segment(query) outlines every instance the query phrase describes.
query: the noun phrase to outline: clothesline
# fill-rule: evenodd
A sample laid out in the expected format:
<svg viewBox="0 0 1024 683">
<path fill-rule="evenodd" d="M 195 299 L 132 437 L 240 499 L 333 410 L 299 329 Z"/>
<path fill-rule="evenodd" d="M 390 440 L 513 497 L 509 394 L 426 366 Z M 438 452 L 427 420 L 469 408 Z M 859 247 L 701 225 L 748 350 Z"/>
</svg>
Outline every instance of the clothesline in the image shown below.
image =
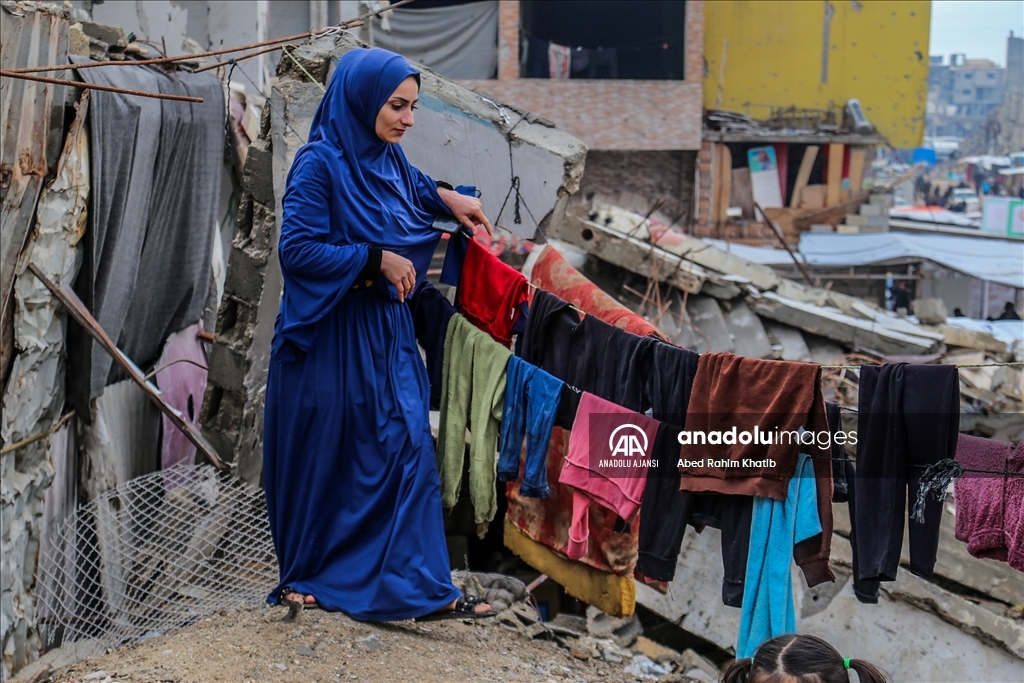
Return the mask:
<svg viewBox="0 0 1024 683">
<path fill-rule="evenodd" d="M 1009 361 L 1007 362 L 986 363 L 978 364 L 955 364 L 954 367 L 961 368 L 979 368 L 990 367 L 1013 366 L 1024 366 L 1024 361 Z M 821 365 L 821 369 L 852 369 L 859 370 L 863 365 Z M 570 303 L 568 306 L 582 315 L 590 315 Z M 539 286 L 531 282 L 527 281 L 527 285 L 534 289 L 541 289 Z M 842 409 L 850 410 L 847 407 Z M 856 410 L 851 411 L 856 413 Z"/>
<path fill-rule="evenodd" d="M 1024 361 L 1009 361 L 1007 362 L 1001 362 L 974 364 L 954 364 L 953 367 L 962 368 L 979 368 L 990 367 L 1013 366 L 1024 366 Z M 860 365 L 821 365 L 821 369 L 852 369 L 859 370 L 864 364 Z"/>
</svg>

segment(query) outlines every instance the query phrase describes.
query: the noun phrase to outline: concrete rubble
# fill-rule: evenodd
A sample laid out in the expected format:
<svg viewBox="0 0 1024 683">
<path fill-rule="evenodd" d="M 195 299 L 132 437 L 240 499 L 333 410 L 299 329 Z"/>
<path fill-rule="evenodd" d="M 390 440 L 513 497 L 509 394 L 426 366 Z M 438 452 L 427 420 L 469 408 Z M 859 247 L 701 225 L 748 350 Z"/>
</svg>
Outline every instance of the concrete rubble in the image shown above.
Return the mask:
<svg viewBox="0 0 1024 683">
<path fill-rule="evenodd" d="M 305 141 L 313 115 L 338 58 L 360 44 L 346 33 L 333 38 L 321 38 L 293 51 L 297 63 L 283 59 L 268 105 L 264 109 L 258 137 L 249 148 L 245 165 L 237 231 L 228 260 L 225 288 L 210 356 L 211 371 L 201 413 L 204 435 L 247 483 L 258 481 L 262 465 L 262 417 L 269 349 L 280 298 L 281 278 L 276 250 L 280 228 L 279 207 L 286 175 L 296 151 Z M 422 67 L 421 108 L 403 146 L 411 162 L 430 176 L 457 184 L 475 184 L 482 192 L 483 208 L 494 224 L 520 236 L 532 238 L 539 229 L 547 235 L 561 228 L 569 195 L 578 188 L 587 147 L 573 137 L 552 127 L 550 123 L 477 94 Z M 517 223 L 514 193 L 502 211 L 511 183 L 510 156 L 519 184 L 521 212 Z"/>
<path fill-rule="evenodd" d="M 53 282 L 72 284 L 83 260 L 79 243 L 85 233 L 90 177 L 88 137 L 84 129 L 88 107 L 88 97 L 83 95 L 60 158 L 56 177 L 42 190 L 29 240 L 14 270 L 14 346 L 17 352 L 3 396 L 3 411 L 0 433 L 4 444 L 13 444 L 57 425 L 64 407 L 66 313 L 27 266 L 35 263 Z M 34 598 L 35 572 L 40 546 L 45 495 L 55 475 L 47 441 L 39 439 L 1 457 L 0 498 L 3 520 L 0 553 L 3 557 L 0 611 L 2 626 L 4 677 L 38 657 L 42 647 L 37 629 Z"/>
</svg>

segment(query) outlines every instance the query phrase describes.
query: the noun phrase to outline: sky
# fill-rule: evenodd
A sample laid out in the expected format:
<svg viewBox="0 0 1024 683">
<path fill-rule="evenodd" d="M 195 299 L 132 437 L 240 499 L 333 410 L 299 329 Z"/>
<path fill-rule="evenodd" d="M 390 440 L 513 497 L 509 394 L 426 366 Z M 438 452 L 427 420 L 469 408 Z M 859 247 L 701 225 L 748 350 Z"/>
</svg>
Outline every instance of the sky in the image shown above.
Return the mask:
<svg viewBox="0 0 1024 683">
<path fill-rule="evenodd" d="M 1006 38 L 1012 29 L 1015 36 L 1024 36 L 1024 0 L 933 0 L 932 5 L 932 21 L 929 54 L 942 55 L 947 59 L 951 53 L 965 53 L 969 59 L 987 58 L 1005 67 L 1006 55 Z"/>
</svg>

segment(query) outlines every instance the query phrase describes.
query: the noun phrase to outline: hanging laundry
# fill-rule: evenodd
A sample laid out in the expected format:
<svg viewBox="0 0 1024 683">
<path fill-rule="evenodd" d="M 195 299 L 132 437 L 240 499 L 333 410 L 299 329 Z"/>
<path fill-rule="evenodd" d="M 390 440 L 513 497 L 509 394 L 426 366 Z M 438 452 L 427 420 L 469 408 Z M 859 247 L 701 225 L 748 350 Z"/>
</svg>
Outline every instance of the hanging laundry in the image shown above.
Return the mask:
<svg viewBox="0 0 1024 683">
<path fill-rule="evenodd" d="M 199 411 L 206 388 L 208 372 L 208 361 L 204 347 L 198 336 L 201 326 L 197 323 L 177 332 L 169 338 L 156 365 L 159 370 L 156 375 L 156 382 L 164 398 L 170 405 L 179 410 L 187 421 L 199 428 Z M 196 448 L 165 414 L 163 418 L 161 463 L 162 469 L 168 469 L 178 464 L 195 464 Z"/>
<path fill-rule="evenodd" d="M 559 482 L 572 487 L 572 520 L 569 530 L 569 542 L 564 552 L 572 559 L 579 559 L 586 554 L 590 534 L 588 509 L 595 503 L 615 513 L 629 524 L 640 510 L 651 455 L 661 425 L 657 421 L 629 410 L 584 391 L 580 404 Z"/>
<path fill-rule="evenodd" d="M 858 578 L 861 574 L 858 555 L 855 549 L 858 547 L 858 531 L 856 522 L 857 516 L 857 485 L 856 468 L 853 460 L 846 460 L 845 465 L 848 490 L 847 502 L 848 506 L 848 514 L 851 524 L 849 539 L 852 549 L 853 591 L 859 602 L 866 604 L 876 604 L 878 601 L 879 583 Z"/>
<path fill-rule="evenodd" d="M 613 297 L 601 289 L 568 263 L 562 255 L 553 247 L 549 245 L 544 248 L 531 270 L 531 282 L 539 288 L 557 296 L 579 309 L 596 317 L 609 324 L 641 337 L 653 336 L 663 340 L 668 340 L 661 331 L 641 316 L 619 302 Z"/>
<path fill-rule="evenodd" d="M 521 42 L 525 52 L 525 69 L 527 78 L 536 78 L 545 79 L 550 78 L 550 74 L 548 52 L 549 41 L 532 36 L 528 36 L 526 40 Z"/>
<path fill-rule="evenodd" d="M 815 480 L 816 476 L 810 455 L 799 453 L 795 473 L 788 481 L 786 499 L 780 500 L 759 496 L 754 497 L 748 560 L 741 618 L 736 650 L 738 658 L 751 657 L 760 644 L 773 637 L 786 633 L 796 632 L 796 625 L 791 564 L 794 547 L 799 543 L 822 533 L 819 517 Z"/>
<path fill-rule="evenodd" d="M 497 512 L 496 487 L 496 461 L 499 432 L 505 394 L 506 368 L 512 353 L 475 327 L 462 315 L 453 315 L 449 324 L 444 347 L 442 385 L 437 453 L 441 487 L 442 506 L 449 509 L 455 506 L 461 489 L 465 448 L 465 433 L 468 426 L 471 435 L 469 454 L 469 487 L 478 529 L 492 520 Z"/>
<path fill-rule="evenodd" d="M 795 432 L 804 426 L 814 436 L 829 433 L 821 387 L 820 367 L 816 365 L 741 357 L 728 353 L 704 353 L 699 360 L 686 421 L 686 432 L 747 432 L 751 437 L 744 443 L 738 438 L 731 444 L 712 445 L 702 438 L 692 445 L 683 445 L 681 455 L 684 461 L 725 461 L 738 464 L 721 467 L 680 466 L 682 489 L 698 492 L 756 495 L 785 500 L 789 482 L 794 474 L 801 447 L 796 439 L 775 436 L 784 432 Z M 819 517 L 823 533 L 798 545 L 795 556 L 811 587 L 835 578 L 828 564 L 832 533 L 832 482 L 831 451 L 824 439 L 815 439 L 813 445 L 806 446 L 812 456 L 816 482 Z M 758 464 L 743 467 L 744 458 Z M 697 406 L 693 397 L 701 397 Z"/>
<path fill-rule="evenodd" d="M 549 77 L 554 80 L 569 79 L 571 71 L 572 49 L 567 46 L 558 45 L 552 42 L 548 44 Z"/>
<path fill-rule="evenodd" d="M 648 578 L 663 581 L 672 581 L 691 507 L 697 494 L 680 490 L 677 463 L 680 450 L 677 438 L 672 457 L 658 455 L 658 465 L 650 468 L 643 501 L 639 529 L 638 568 Z M 656 343 L 652 350 L 651 366 L 646 389 L 653 417 L 667 425 L 677 425 L 676 432 L 685 425 L 685 418 L 699 357 L 695 352 L 662 343 Z"/>
<path fill-rule="evenodd" d="M 967 544 L 967 550 L 972 556 L 1006 562 L 1019 571 L 1024 571 L 1024 529 L 1021 516 L 1024 505 L 1024 482 L 1024 477 L 1007 476 L 1006 472 L 1024 472 L 1024 451 L 1018 446 L 1016 453 L 1011 444 L 967 435 L 959 434 L 955 460 L 965 468 L 1003 473 L 1001 474 L 968 471 L 954 483 L 954 498 L 956 506 L 955 538 Z"/>
<path fill-rule="evenodd" d="M 690 524 L 700 533 L 705 526 L 720 529 L 723 571 L 722 601 L 725 605 L 738 608 L 742 606 L 750 544 L 753 503 L 754 497 L 748 496 L 711 494 L 694 494 L 694 502 L 689 518 Z"/>
<path fill-rule="evenodd" d="M 589 67 L 590 61 L 590 51 L 588 48 L 580 47 L 576 47 L 572 50 L 571 59 L 571 72 L 576 73 L 585 70 Z"/>
<path fill-rule="evenodd" d="M 826 401 L 826 413 L 830 435 L 833 479 L 833 502 L 846 502 L 849 497 L 845 462 L 849 458 L 844 444 L 845 440 L 845 433 L 841 439 L 836 436 L 842 429 L 841 412 L 839 404 Z"/>
<path fill-rule="evenodd" d="M 451 242 L 466 242 L 466 252 L 456 291 L 456 308 L 471 322 L 506 347 L 511 346 L 513 325 L 520 314 L 520 304 L 527 300 L 528 283 L 523 275 L 500 260 L 478 241 L 457 234 L 450 237 Z"/>
<path fill-rule="evenodd" d="M 456 312 L 454 306 L 425 278 L 417 287 L 410 301 L 414 328 L 417 341 L 424 350 L 430 387 L 430 410 L 438 410 L 440 406 L 444 350 L 444 343 L 450 319 Z"/>
<path fill-rule="evenodd" d="M 543 362 L 530 361 L 556 376 L 560 376 L 552 367 L 568 367 L 568 347 L 544 348 L 545 339 L 559 338 L 552 332 L 536 334 L 552 325 L 566 326 L 570 332 L 580 321 L 579 314 L 570 308 L 569 304 L 608 323 L 642 336 L 659 333 L 650 323 L 609 296 L 568 264 L 552 246 L 545 246 L 532 270 L 530 282 L 544 289 L 534 291 L 528 327 L 534 327 L 534 343 L 524 345 L 524 361 L 543 356 Z M 548 477 L 552 495 L 545 499 L 523 497 L 519 492 L 520 481 L 507 487 L 508 509 L 507 517 L 510 523 L 532 540 L 563 555 L 568 539 L 563 520 L 571 518 L 572 491 L 558 481 L 568 447 L 570 433 L 557 425 L 553 430 L 547 457 Z M 580 561 L 598 570 L 624 576 L 632 575 L 636 566 L 638 544 L 636 523 L 625 534 L 613 531 L 617 514 L 600 506 L 592 506 L 590 510 L 591 541 L 587 553 Z M 525 343 L 531 336 L 529 328 L 524 335 Z M 545 300 L 551 305 L 545 315 Z"/>
<path fill-rule="evenodd" d="M 653 348 L 661 343 L 653 337 L 642 337 L 632 334 L 592 316 L 585 316 L 569 337 L 570 368 L 568 376 L 563 378 L 567 383 L 583 391 L 587 391 L 627 409 L 638 412 L 645 412 L 648 408 L 646 397 L 646 386 L 653 369 L 651 364 Z"/>
<path fill-rule="evenodd" d="M 499 481 L 515 481 L 519 476 L 521 455 L 523 451 L 524 432 L 526 437 L 523 482 L 520 489 L 521 495 L 528 497 L 545 498 L 549 495 L 546 462 L 547 451 L 559 404 L 559 400 L 564 383 L 543 370 L 531 365 L 520 358 L 514 356 L 509 359 L 507 370 L 504 409 L 501 422 L 500 445 L 497 473 Z"/>
<path fill-rule="evenodd" d="M 533 290 L 529 316 L 523 336 L 521 352 L 523 360 L 544 370 L 557 377 L 567 377 L 570 373 L 569 367 L 570 359 L 569 339 L 580 323 L 580 316 L 572 308 L 570 304 L 557 296 L 541 289 Z"/>
<path fill-rule="evenodd" d="M 907 500 L 916 501 L 921 476 L 926 466 L 955 456 L 959 424 L 959 381 L 957 367 L 948 365 L 915 365 L 897 363 L 861 367 L 859 386 L 856 503 L 851 525 L 856 529 L 856 542 L 851 544 L 858 571 L 854 578 L 863 582 L 863 595 L 857 595 L 862 602 L 877 600 L 880 581 L 894 581 L 899 565 L 905 527 L 907 523 Z M 929 497 L 924 508 L 924 523 L 909 520 L 910 567 L 913 574 L 930 579 L 936 559 L 943 503 Z"/>
</svg>

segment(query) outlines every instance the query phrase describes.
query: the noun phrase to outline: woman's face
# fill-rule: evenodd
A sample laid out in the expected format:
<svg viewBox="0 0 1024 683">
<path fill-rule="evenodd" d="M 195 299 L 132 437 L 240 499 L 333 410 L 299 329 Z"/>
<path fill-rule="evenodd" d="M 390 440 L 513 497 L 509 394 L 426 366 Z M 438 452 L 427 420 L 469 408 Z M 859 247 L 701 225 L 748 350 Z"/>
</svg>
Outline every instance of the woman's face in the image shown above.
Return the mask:
<svg viewBox="0 0 1024 683">
<path fill-rule="evenodd" d="M 418 100 L 418 85 L 415 77 L 409 75 L 392 94 L 378 113 L 375 126 L 375 131 L 379 138 L 386 142 L 395 144 L 400 143 L 407 129 L 414 125 L 413 111 Z"/>
</svg>

